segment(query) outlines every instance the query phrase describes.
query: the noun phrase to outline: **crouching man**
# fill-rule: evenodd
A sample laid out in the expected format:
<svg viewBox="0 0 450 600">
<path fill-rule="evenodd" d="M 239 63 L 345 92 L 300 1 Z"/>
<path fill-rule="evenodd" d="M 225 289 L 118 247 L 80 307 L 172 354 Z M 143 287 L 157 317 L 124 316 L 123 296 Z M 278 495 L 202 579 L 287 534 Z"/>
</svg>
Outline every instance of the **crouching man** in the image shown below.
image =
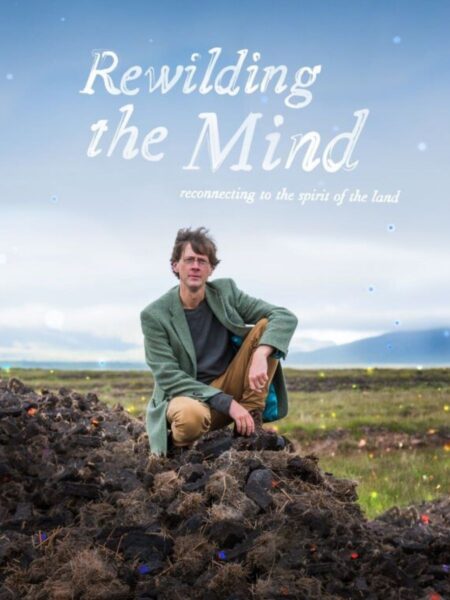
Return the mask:
<svg viewBox="0 0 450 600">
<path fill-rule="evenodd" d="M 170 261 L 173 272 L 179 280 L 179 284 L 144 309 L 140 315 L 144 337 L 146 360 L 153 374 L 155 383 L 154 391 L 146 412 L 146 426 L 152 454 L 179 454 L 206 432 L 226 426 L 235 421 L 235 434 L 251 439 L 264 434 L 261 422 L 279 419 L 287 415 L 288 403 L 285 383 L 279 359 L 286 356 L 289 343 L 297 325 L 297 317 L 288 310 L 250 296 L 239 290 L 233 280 L 224 278 L 208 281 L 218 263 L 216 245 L 204 227 L 195 230 L 183 229 L 178 231 Z"/>
</svg>

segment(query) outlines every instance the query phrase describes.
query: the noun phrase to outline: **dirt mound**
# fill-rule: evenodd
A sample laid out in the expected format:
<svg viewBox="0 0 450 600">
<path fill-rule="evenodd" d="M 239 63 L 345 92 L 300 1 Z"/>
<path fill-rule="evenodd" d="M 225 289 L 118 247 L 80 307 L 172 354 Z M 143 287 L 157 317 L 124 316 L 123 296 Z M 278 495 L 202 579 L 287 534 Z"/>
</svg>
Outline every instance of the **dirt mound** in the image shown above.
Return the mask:
<svg viewBox="0 0 450 600">
<path fill-rule="evenodd" d="M 107 409 L 94 394 L 81 395 L 62 388 L 57 395 L 45 390 L 39 395 L 15 379 L 0 383 L 0 599 L 56 600 L 175 599 L 272 599 L 284 598 L 436 600 L 450 596 L 449 569 L 449 536 L 450 502 L 446 500 L 406 510 L 393 509 L 375 521 L 367 522 L 357 503 L 355 483 L 322 472 L 315 456 L 301 456 L 291 450 L 245 450 L 227 429 L 204 437 L 189 454 L 175 460 L 150 456 L 143 423 L 131 417 L 119 406 Z"/>
</svg>

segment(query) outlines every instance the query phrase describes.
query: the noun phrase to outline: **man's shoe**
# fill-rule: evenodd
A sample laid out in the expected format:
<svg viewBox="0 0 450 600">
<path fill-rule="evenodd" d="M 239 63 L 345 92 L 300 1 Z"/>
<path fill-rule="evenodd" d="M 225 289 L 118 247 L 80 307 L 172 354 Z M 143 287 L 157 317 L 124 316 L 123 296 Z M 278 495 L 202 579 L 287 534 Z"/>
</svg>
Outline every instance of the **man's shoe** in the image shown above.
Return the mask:
<svg viewBox="0 0 450 600">
<path fill-rule="evenodd" d="M 251 416 L 252 416 L 255 426 L 255 434 L 258 435 L 268 433 L 264 430 L 263 425 L 263 414 L 261 410 L 255 409 L 250 411 L 249 411 Z"/>
<path fill-rule="evenodd" d="M 235 447 L 240 450 L 276 450 L 281 449 L 277 434 L 275 432 L 266 430 L 263 427 L 263 420 L 262 411 L 257 409 L 249 411 L 249 412 L 253 419 L 255 426 L 255 430 L 253 434 L 249 436 L 240 436 L 235 427 L 234 437 L 239 437 L 235 444 Z"/>
<path fill-rule="evenodd" d="M 168 438 L 168 443 L 167 458 L 178 458 L 182 457 L 185 453 L 191 449 L 191 445 L 181 446 L 176 446 L 173 441 L 172 435 L 173 434 L 169 433 Z"/>
<path fill-rule="evenodd" d="M 244 437 L 250 437 L 254 438 L 256 436 L 262 435 L 266 433 L 262 425 L 263 421 L 262 416 L 262 411 L 255 409 L 249 412 L 253 419 L 255 425 L 255 429 L 254 433 L 250 436 L 241 436 L 237 429 L 236 425 L 234 425 L 233 430 L 233 438 Z"/>
<path fill-rule="evenodd" d="M 186 454 L 190 449 L 190 446 L 182 446 L 180 447 L 174 446 L 170 448 L 169 448 L 167 453 L 167 457 L 173 459 L 171 458 L 176 458 L 176 459 L 180 458 Z"/>
<path fill-rule="evenodd" d="M 261 439 L 256 442 L 256 446 L 260 449 L 281 450 L 286 448 L 292 450 L 293 448 L 292 442 L 287 438 L 278 434 L 274 429 L 263 429 L 263 420 L 262 411 L 254 410 L 250 412 L 255 424 L 255 435 Z"/>
</svg>

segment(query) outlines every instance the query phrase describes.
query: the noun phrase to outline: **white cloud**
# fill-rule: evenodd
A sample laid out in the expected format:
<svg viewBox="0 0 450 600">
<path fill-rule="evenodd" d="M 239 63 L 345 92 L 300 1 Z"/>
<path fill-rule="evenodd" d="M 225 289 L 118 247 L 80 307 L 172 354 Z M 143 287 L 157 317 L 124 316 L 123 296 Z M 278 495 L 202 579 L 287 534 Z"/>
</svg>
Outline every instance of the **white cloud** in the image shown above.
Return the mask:
<svg viewBox="0 0 450 600">
<path fill-rule="evenodd" d="M 400 321 L 402 330 L 421 329 L 450 323 L 450 309 L 447 300 L 450 294 L 450 282 L 442 277 L 448 267 L 440 248 L 401 247 L 393 236 L 386 236 L 384 245 L 355 238 L 349 239 L 257 232 L 241 234 L 234 231 L 221 233 L 219 257 L 223 260 L 213 277 L 232 277 L 245 292 L 292 309 L 300 319 L 291 348 L 309 350 L 333 343 L 340 344 L 395 329 L 395 321 Z M 8 261 L 2 265 L 2 294 L 0 298 L 0 326 L 27 328 L 49 327 L 60 331 L 89 333 L 100 338 L 115 338 L 139 346 L 143 343 L 138 316 L 143 307 L 177 283 L 168 266 L 172 242 L 163 231 L 154 230 L 147 236 L 142 236 L 142 228 L 132 234 L 78 217 L 53 216 L 47 222 L 45 215 L 35 214 L 23 223 L 19 239 L 7 217 L 0 226 L 2 237 L 0 252 L 8 253 Z M 51 350 L 33 346 L 33 348 L 10 348 L 11 353 L 46 357 Z M 115 359 L 142 360 L 143 350 L 116 351 Z M 375 292 L 368 293 L 368 285 L 374 285 Z M 90 351 L 72 356 L 79 359 Z M 9 348 L 3 348 L 6 357 Z"/>
<path fill-rule="evenodd" d="M 44 319 L 46 326 L 52 329 L 62 329 L 64 324 L 65 317 L 63 312 L 58 310 L 50 310 L 45 313 Z"/>
<path fill-rule="evenodd" d="M 171 279 L 167 260 L 153 259 L 159 256 L 159 244 L 155 235 L 144 239 L 129 232 L 125 234 L 117 224 L 113 229 L 101 223 L 69 214 L 52 214 L 47 207 L 41 213 L 31 212 L 23 216 L 19 213 L 4 217 L 0 225 L 1 252 L 14 252 L 2 267 L 2 285 L 3 297 L 39 298 L 48 301 L 56 297 L 68 304 L 85 304 L 87 300 L 97 302 L 109 295 L 115 298 L 127 298 L 132 290 L 143 289 L 146 281 L 150 289 L 160 279 Z M 17 233 L 17 222 L 21 222 L 20 234 Z"/>
<path fill-rule="evenodd" d="M 291 351 L 310 351 L 326 347 L 348 343 L 362 339 L 379 335 L 380 331 L 368 330 L 353 330 L 331 329 L 303 329 L 299 328 L 295 333 L 291 341 Z"/>
<path fill-rule="evenodd" d="M 139 316 L 142 306 L 112 305 L 98 305 L 74 307 L 68 307 L 63 311 L 57 308 L 39 304 L 28 304 L 18 307 L 10 307 L 0 310 L 0 327 L 9 327 L 13 323 L 15 328 L 29 329 L 47 327 L 64 331 L 90 333 L 99 337 L 117 337 L 126 342 L 139 344 L 142 339 Z"/>
</svg>

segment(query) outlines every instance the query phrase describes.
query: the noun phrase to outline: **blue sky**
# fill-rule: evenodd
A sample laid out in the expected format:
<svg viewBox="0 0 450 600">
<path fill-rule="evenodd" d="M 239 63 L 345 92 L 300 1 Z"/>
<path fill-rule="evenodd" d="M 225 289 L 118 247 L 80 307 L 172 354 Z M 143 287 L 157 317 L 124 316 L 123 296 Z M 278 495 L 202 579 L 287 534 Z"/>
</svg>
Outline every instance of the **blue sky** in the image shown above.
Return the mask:
<svg viewBox="0 0 450 600">
<path fill-rule="evenodd" d="M 1 164 L 0 229 L 0 359 L 141 360 L 142 344 L 138 315 L 143 307 L 176 283 L 167 264 L 178 227 L 206 225 L 218 243 L 221 262 L 214 276 L 233 277 L 244 291 L 295 310 L 300 324 L 291 347 L 307 350 L 393 330 L 446 326 L 450 323 L 448 263 L 449 54 L 448 27 L 450 9 L 447 2 L 318 1 L 314 2 L 253 2 L 220 4 L 208 2 L 3 2 L 0 9 Z M 133 97 L 108 95 L 99 81 L 92 96 L 78 93 L 86 83 L 95 49 L 112 50 L 119 56 L 118 76 L 134 64 L 149 67 L 188 65 L 193 52 L 200 53 L 199 71 L 213 47 L 222 47 L 220 67 L 235 63 L 239 49 L 261 53 L 260 66 L 286 64 L 290 78 L 302 66 L 322 65 L 309 106 L 296 110 L 285 107 L 283 94 L 187 95 L 177 87 L 166 95 L 142 92 Z M 322 147 L 336 135 L 354 128 L 354 111 L 366 108 L 371 111 L 354 151 L 356 169 L 329 174 L 321 166 L 308 174 L 297 165 L 266 172 L 260 166 L 275 114 L 284 116 L 279 156 L 286 157 L 293 134 L 318 131 Z M 124 161 L 118 148 L 112 157 L 87 158 L 91 123 L 107 118 L 111 132 L 118 125 L 120 106 L 134 104 L 133 124 L 139 127 L 140 141 L 154 126 L 168 127 L 164 160 L 153 164 L 140 157 Z M 253 171 L 243 173 L 229 170 L 237 151 L 213 174 L 205 148 L 196 171 L 184 171 L 201 129 L 200 112 L 217 112 L 222 140 L 227 140 L 251 112 L 262 112 L 252 147 Z M 182 189 L 237 189 L 275 192 L 283 186 L 296 193 L 325 189 L 332 195 L 344 189 L 401 194 L 398 204 L 313 204 L 181 199 Z"/>
</svg>

